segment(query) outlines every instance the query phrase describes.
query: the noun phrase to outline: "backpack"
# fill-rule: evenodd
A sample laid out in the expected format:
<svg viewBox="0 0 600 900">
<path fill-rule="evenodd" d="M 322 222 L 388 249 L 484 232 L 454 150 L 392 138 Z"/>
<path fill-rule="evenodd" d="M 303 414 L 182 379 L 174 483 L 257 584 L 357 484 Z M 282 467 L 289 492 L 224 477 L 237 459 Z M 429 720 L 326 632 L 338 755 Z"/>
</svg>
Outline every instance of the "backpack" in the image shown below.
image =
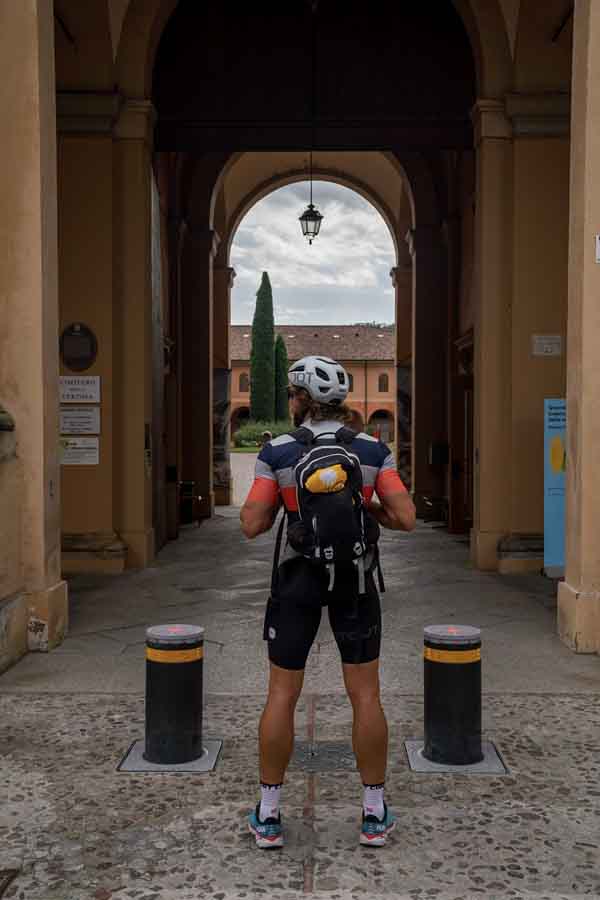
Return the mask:
<svg viewBox="0 0 600 900">
<path fill-rule="evenodd" d="M 325 567 L 329 575 L 329 591 L 333 591 L 336 568 L 355 566 L 358 574 L 359 595 L 365 595 L 365 555 L 369 549 L 375 550 L 380 586 L 383 590 L 377 547 L 379 525 L 366 509 L 362 493 L 363 483 L 360 459 L 349 447 L 357 435 L 353 430 L 343 427 L 331 435 L 334 441 L 323 442 L 324 433 L 315 437 L 310 429 L 302 427 L 290 435 L 305 447 L 304 452 L 294 469 L 298 513 L 288 514 L 287 540 L 291 547 L 314 564 Z M 282 518 L 273 569 L 278 568 L 279 554 L 283 524 Z"/>
</svg>

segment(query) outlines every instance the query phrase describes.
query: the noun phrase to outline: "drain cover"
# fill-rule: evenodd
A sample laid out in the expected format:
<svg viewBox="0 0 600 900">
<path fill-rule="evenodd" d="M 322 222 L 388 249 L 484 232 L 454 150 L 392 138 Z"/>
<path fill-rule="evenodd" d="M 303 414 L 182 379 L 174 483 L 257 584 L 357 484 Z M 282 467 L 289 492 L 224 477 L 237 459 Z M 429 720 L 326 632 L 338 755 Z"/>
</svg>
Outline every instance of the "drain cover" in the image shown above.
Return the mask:
<svg viewBox="0 0 600 900">
<path fill-rule="evenodd" d="M 4 893 L 11 883 L 16 877 L 18 873 L 18 869 L 0 869 L 0 897 L 4 896 Z"/>
<path fill-rule="evenodd" d="M 340 770 L 356 770 L 356 762 L 354 754 L 350 746 L 343 742 L 328 741 L 318 742 L 296 741 L 291 766 L 311 772 L 324 772 Z"/>
</svg>

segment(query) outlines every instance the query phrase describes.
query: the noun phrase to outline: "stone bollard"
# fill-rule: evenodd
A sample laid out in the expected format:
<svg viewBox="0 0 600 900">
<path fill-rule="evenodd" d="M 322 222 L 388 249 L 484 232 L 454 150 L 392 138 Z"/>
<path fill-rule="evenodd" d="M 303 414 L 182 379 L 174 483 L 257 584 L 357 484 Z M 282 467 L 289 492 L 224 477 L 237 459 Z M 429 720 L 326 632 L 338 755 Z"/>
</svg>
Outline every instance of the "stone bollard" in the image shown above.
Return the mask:
<svg viewBox="0 0 600 900">
<path fill-rule="evenodd" d="M 202 739 L 203 692 L 203 656 L 204 630 L 201 626 L 174 624 L 147 628 L 146 667 L 146 726 L 144 759 L 151 763 L 164 764 L 181 764 L 196 760 L 204 754 Z"/>
<path fill-rule="evenodd" d="M 422 755 L 431 762 L 448 765 L 469 765 L 483 761 L 481 730 L 481 634 L 478 628 L 460 625 L 435 625 L 424 628 L 424 708 L 425 742 Z"/>
</svg>

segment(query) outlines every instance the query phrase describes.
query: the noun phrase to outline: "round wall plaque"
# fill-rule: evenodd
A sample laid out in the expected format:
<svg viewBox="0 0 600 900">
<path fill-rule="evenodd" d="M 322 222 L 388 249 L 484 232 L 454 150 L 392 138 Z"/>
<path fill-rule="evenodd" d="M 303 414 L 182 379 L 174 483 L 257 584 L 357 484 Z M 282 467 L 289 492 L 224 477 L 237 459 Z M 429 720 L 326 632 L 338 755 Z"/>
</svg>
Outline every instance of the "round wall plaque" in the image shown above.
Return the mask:
<svg viewBox="0 0 600 900">
<path fill-rule="evenodd" d="M 92 366 L 96 359 L 98 347 L 96 336 L 89 327 L 82 323 L 72 323 L 63 330 L 60 339 L 60 355 L 65 366 L 73 371 L 81 372 Z"/>
</svg>

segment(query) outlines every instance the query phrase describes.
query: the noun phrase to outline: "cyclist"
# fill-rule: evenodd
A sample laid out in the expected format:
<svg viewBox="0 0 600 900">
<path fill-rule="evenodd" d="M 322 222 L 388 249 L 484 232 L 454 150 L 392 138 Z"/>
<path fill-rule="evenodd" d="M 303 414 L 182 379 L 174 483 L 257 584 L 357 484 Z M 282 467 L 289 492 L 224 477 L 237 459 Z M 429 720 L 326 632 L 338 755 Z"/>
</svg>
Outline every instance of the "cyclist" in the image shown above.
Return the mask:
<svg viewBox="0 0 600 900">
<path fill-rule="evenodd" d="M 261 799 L 249 818 L 249 827 L 260 848 L 283 847 L 280 802 L 282 783 L 294 747 L 294 710 L 302 689 L 306 661 L 319 627 L 322 605 L 327 605 L 331 626 L 341 656 L 344 682 L 353 710 L 353 747 L 364 788 L 360 844 L 371 846 L 383 846 L 396 821 L 384 801 L 388 730 L 380 699 L 379 662 L 381 635 L 381 605 L 373 574 L 379 558 L 374 545 L 366 549 L 362 590 L 357 565 L 336 571 L 333 583 L 325 568 L 289 546 L 289 532 L 283 561 L 273 574 L 277 588 L 267 604 L 263 636 L 268 642 L 270 677 L 268 696 L 259 727 Z M 257 460 L 254 482 L 240 515 L 243 533 L 251 539 L 271 529 L 282 502 L 290 523 L 298 519 L 298 489 L 295 469 L 311 447 L 336 445 L 342 436 L 352 458 L 359 458 L 364 508 L 381 527 L 409 531 L 415 526 L 415 508 L 397 472 L 394 458 L 386 445 L 363 433 L 348 432 L 345 423 L 352 421 L 352 413 L 346 405 L 349 378 L 341 364 L 324 357 L 309 356 L 294 364 L 288 372 L 290 409 L 297 432 L 278 437 L 264 445 Z"/>
</svg>

